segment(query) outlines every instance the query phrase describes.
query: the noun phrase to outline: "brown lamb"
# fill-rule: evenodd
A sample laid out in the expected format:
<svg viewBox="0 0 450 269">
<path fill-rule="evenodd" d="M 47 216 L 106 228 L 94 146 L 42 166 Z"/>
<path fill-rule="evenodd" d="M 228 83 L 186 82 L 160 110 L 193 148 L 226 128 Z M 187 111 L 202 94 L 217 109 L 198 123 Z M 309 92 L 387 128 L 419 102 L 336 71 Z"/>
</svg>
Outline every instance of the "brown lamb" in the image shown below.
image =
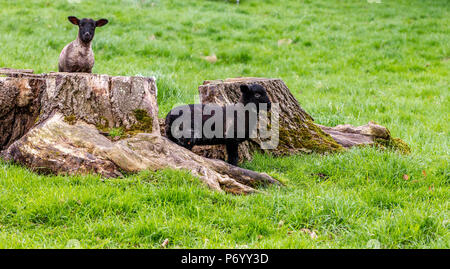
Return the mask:
<svg viewBox="0 0 450 269">
<path fill-rule="evenodd" d="M 68 18 L 71 23 L 79 27 L 79 31 L 76 39 L 64 47 L 60 55 L 58 66 L 59 72 L 76 72 L 91 73 L 94 65 L 94 54 L 91 45 L 95 32 L 96 27 L 101 27 L 108 23 L 108 20 L 102 19 L 95 21 L 93 19 L 85 18 L 80 20 L 76 17 L 70 15 Z"/>
</svg>

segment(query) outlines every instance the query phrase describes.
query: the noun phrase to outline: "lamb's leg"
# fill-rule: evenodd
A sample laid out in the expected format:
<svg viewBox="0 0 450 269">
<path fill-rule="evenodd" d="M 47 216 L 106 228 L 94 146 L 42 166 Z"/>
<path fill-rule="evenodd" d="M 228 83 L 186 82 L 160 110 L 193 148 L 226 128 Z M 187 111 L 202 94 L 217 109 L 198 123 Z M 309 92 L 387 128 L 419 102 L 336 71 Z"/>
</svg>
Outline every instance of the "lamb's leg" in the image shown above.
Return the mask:
<svg viewBox="0 0 450 269">
<path fill-rule="evenodd" d="M 228 163 L 232 165 L 236 166 L 238 162 L 238 143 L 228 143 L 230 144 L 226 144 L 226 148 L 228 157 Z"/>
</svg>

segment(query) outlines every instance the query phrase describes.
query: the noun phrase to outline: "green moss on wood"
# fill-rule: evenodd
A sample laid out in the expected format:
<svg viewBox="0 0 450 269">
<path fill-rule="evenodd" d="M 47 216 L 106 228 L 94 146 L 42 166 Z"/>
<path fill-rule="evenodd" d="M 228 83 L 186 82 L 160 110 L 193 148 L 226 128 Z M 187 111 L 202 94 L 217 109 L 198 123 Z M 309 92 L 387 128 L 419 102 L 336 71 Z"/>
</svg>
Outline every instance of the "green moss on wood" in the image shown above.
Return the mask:
<svg viewBox="0 0 450 269">
<path fill-rule="evenodd" d="M 122 137 L 124 134 L 124 132 L 122 128 L 120 127 L 118 128 L 111 128 L 108 133 L 108 135 L 112 138 L 118 137 Z"/>
<path fill-rule="evenodd" d="M 101 123 L 96 124 L 96 128 L 101 131 L 107 133 L 109 133 L 110 130 L 109 123 L 108 119 L 104 118 L 106 117 L 100 117 Z"/>
<path fill-rule="evenodd" d="M 343 150 L 343 147 L 336 142 L 332 137 L 324 132 L 321 128 L 314 124 L 312 120 L 309 119 L 303 120 L 296 116 L 294 120 L 296 128 L 291 128 L 280 125 L 279 132 L 279 137 L 280 141 L 279 148 L 281 148 L 281 154 L 286 154 L 296 150 L 300 150 L 308 153 L 311 152 L 323 153 L 330 152 L 334 152 Z"/>
<path fill-rule="evenodd" d="M 132 112 L 137 122 L 130 127 L 131 128 L 123 129 L 122 127 L 114 128 L 109 128 L 108 121 L 104 119 L 105 124 L 97 124 L 97 129 L 107 134 L 108 137 L 112 140 L 128 138 L 140 133 L 151 133 L 153 129 L 153 117 L 149 116 L 147 111 L 142 109 L 137 109 Z"/>
<path fill-rule="evenodd" d="M 386 148 L 395 150 L 401 153 L 406 155 L 411 153 L 411 150 L 408 144 L 401 139 L 399 138 L 392 138 L 388 139 L 389 140 L 383 139 L 375 139 L 375 145 L 381 148 Z"/>
<path fill-rule="evenodd" d="M 71 125 L 74 125 L 75 124 L 77 120 L 75 115 L 67 115 L 69 116 L 65 116 L 64 119 L 65 122 Z"/>
<path fill-rule="evenodd" d="M 133 111 L 135 117 L 137 121 L 137 123 L 132 126 L 129 131 L 138 131 L 147 133 L 151 133 L 153 128 L 153 119 L 150 115 L 149 116 L 147 111 L 143 109 L 137 109 Z"/>
</svg>

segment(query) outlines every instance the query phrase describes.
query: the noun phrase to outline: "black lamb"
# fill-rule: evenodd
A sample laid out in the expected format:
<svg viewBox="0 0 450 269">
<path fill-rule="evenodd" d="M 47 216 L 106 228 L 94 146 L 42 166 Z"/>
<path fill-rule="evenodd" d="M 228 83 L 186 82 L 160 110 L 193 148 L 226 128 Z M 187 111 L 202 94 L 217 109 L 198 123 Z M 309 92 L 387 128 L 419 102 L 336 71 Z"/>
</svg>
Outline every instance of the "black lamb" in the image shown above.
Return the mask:
<svg viewBox="0 0 450 269">
<path fill-rule="evenodd" d="M 193 104 L 176 107 L 170 111 L 165 120 L 165 124 L 166 136 L 173 142 L 190 150 L 196 145 L 212 145 L 225 144 L 228 157 L 228 164 L 237 165 L 238 161 L 238 147 L 240 143 L 251 138 L 252 131 L 256 131 L 258 118 L 260 109 L 268 111 L 271 107 L 271 103 L 264 87 L 257 84 L 250 85 L 242 84 L 240 88 L 242 94 L 239 103 L 230 105 L 221 106 L 213 104 Z M 188 113 L 184 118 L 180 119 L 186 111 Z M 212 119 L 217 113 L 222 113 L 222 118 L 219 114 L 213 119 Z M 174 127 L 172 131 L 173 123 L 178 123 Z M 187 118 L 189 121 L 183 124 Z M 197 117 L 197 122 L 194 118 Z"/>
</svg>

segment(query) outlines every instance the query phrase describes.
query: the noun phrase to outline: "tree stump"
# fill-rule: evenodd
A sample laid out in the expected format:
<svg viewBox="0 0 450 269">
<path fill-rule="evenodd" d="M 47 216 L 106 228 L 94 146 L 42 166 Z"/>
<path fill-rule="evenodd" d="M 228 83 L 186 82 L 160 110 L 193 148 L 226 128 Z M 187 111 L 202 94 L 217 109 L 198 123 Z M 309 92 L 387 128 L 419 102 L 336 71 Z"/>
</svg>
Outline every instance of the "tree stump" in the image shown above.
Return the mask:
<svg viewBox="0 0 450 269">
<path fill-rule="evenodd" d="M 28 73 L 13 72 L 0 80 L 0 120 L 4 121 L 19 127 L 0 129 L 8 138 L 4 140 L 1 155 L 4 159 L 24 165 L 38 172 L 71 175 L 77 174 L 96 173 L 106 177 L 122 176 L 123 172 L 133 173 L 143 170 L 155 170 L 167 168 L 188 170 L 214 190 L 240 194 L 255 192 L 257 186 L 271 184 L 281 184 L 270 176 L 233 166 L 219 160 L 207 159 L 179 146 L 160 135 L 160 130 L 157 116 L 158 108 L 156 101 L 157 90 L 154 78 L 134 77 L 113 77 L 105 75 L 74 73 L 56 73 L 33 75 Z M 26 118 L 23 124 L 17 125 L 16 120 Z M 28 114 L 22 112 L 24 108 L 32 110 Z M 113 131 L 121 134 L 114 137 Z"/>
<path fill-rule="evenodd" d="M 107 75 L 99 75 L 83 73 L 51 73 L 46 76 L 46 81 L 47 85 L 45 93 L 43 94 L 40 121 L 47 119 L 55 111 L 60 111 L 64 114 L 66 121 L 77 120 L 82 120 L 87 123 L 95 125 L 99 130 L 106 131 L 112 128 L 123 128 L 123 132 L 132 132 L 139 131 L 151 133 L 152 131 L 159 132 L 159 125 L 157 120 L 158 108 L 156 101 L 157 88 L 153 78 L 137 77 L 111 77 Z"/>
<path fill-rule="evenodd" d="M 265 87 L 272 103 L 278 103 L 280 108 L 279 121 L 279 143 L 277 148 L 272 150 L 263 150 L 276 156 L 280 156 L 301 153 L 309 153 L 313 152 L 322 153 L 342 151 L 345 148 L 364 145 L 372 145 L 391 146 L 396 148 L 400 148 L 404 151 L 408 152 L 409 148 L 404 142 L 398 139 L 392 139 L 388 129 L 382 126 L 372 123 L 358 127 L 347 125 L 332 127 L 328 127 L 320 125 L 314 123 L 314 119 L 306 112 L 302 109 L 300 105 L 282 80 L 278 79 L 256 78 L 236 78 L 221 80 L 205 81 L 199 88 L 200 99 L 202 103 L 214 103 L 222 105 L 234 103 L 238 102 L 241 95 L 239 86 L 244 83 L 249 84 L 259 84 Z M 253 152 L 261 151 L 259 139 L 254 139 L 249 142 L 242 143 L 239 149 L 240 160 L 250 160 Z M 203 156 L 213 157 L 222 159 L 226 156 L 224 147 L 220 146 L 202 146 L 200 147 L 195 147 L 193 151 Z"/>
<path fill-rule="evenodd" d="M 199 88 L 200 99 L 202 103 L 215 103 L 223 105 L 238 102 L 241 96 L 240 89 L 240 85 L 244 83 L 249 84 L 257 83 L 265 87 L 272 103 L 278 103 L 280 108 L 279 123 L 279 144 L 274 150 L 260 150 L 260 142 L 258 139 L 253 139 L 240 145 L 239 150 L 240 160 L 250 160 L 254 151 L 262 151 L 271 152 L 274 156 L 279 156 L 291 154 L 317 152 L 321 153 L 338 151 L 343 148 L 319 127 L 313 123 L 313 118 L 303 110 L 282 80 L 278 79 L 254 78 L 236 78 L 232 79 L 205 81 Z M 215 157 L 220 157 L 224 156 L 225 149 L 220 146 L 196 147 L 192 150 L 203 156 L 211 155 Z"/>
</svg>

